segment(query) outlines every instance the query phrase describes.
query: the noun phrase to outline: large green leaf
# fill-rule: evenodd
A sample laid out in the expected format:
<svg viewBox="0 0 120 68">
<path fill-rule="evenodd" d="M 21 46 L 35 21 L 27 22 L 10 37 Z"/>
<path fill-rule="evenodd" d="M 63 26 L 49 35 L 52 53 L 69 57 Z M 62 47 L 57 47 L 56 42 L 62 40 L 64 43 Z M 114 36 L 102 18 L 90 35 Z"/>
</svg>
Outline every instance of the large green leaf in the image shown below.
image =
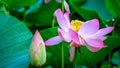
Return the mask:
<svg viewBox="0 0 120 68">
<path fill-rule="evenodd" d="M 9 8 L 18 7 L 31 6 L 35 4 L 37 0 L 0 0 L 4 2 L 8 5 Z"/>
<path fill-rule="evenodd" d="M 104 56 L 107 56 L 112 50 L 120 45 L 119 41 L 120 37 L 114 37 L 110 36 L 106 39 L 108 40 L 105 40 L 105 45 L 107 45 L 107 47 L 103 49 L 98 52 L 90 52 L 86 47 L 82 46 L 81 47 L 81 52 L 83 53 L 79 54 L 81 53 L 75 53 L 77 54 L 76 57 L 74 64 L 76 62 L 77 65 L 85 65 L 89 67 L 90 67 L 101 61 L 106 57 Z M 47 63 L 47 64 L 52 66 L 55 67 L 59 67 L 61 64 L 61 45 L 64 45 L 64 54 L 65 60 L 64 58 L 65 64 L 65 66 L 70 67 L 74 65 L 70 63 L 69 56 L 69 50 L 70 46 L 69 48 L 69 43 L 62 42 L 62 43 L 55 46 L 47 46 L 47 52 L 48 52 L 52 55 L 50 59 L 46 59 L 48 60 Z M 44 39 L 45 40 L 46 40 L 54 36 L 57 36 L 57 28 L 49 28 L 51 29 L 46 29 L 41 31 L 41 34 Z"/>
<path fill-rule="evenodd" d="M 120 17 L 120 9 L 119 11 L 120 7 L 120 0 L 105 0 L 105 3 L 107 8 L 111 14 L 115 17 Z"/>
<path fill-rule="evenodd" d="M 0 68 L 7 68 L 5 67 L 12 68 L 27 68 L 29 63 L 28 56 L 28 50 L 30 43 L 32 35 L 32 34 L 24 24 L 17 19 L 15 17 L 4 14 L 0 14 Z"/>
<path fill-rule="evenodd" d="M 40 10 L 27 15 L 26 17 L 26 21 L 33 24 L 33 25 L 38 26 L 51 26 L 54 15 L 55 10 L 59 7 L 60 7 L 60 4 L 55 1 L 56 0 L 51 0 L 50 2 L 46 4 L 42 4 L 40 8 L 38 9 Z M 51 7 L 52 7 L 52 8 L 51 9 Z"/>
<path fill-rule="evenodd" d="M 81 7 L 77 5 L 72 2 L 74 0 L 69 0 L 69 4 L 74 10 L 76 12 L 84 19 L 85 19 L 85 21 L 93 19 L 99 19 L 100 25 L 102 27 L 103 27 L 107 24 L 105 23 L 104 23 L 96 11 L 92 10 L 89 10 Z M 79 19 L 81 19 L 80 17 Z"/>
<path fill-rule="evenodd" d="M 103 20 L 112 19 L 112 17 L 106 8 L 104 1 L 105 0 L 87 0 L 85 3 L 80 6 L 80 7 L 85 8 L 87 9 L 96 11 Z"/>
<path fill-rule="evenodd" d="M 96 12 L 92 10 L 88 10 L 84 8 L 82 8 L 72 2 L 72 0 L 69 0 L 69 4 L 80 16 L 86 20 L 95 19 L 93 18 L 98 18 L 99 20 L 99 17 L 97 13 L 98 12 Z"/>
</svg>

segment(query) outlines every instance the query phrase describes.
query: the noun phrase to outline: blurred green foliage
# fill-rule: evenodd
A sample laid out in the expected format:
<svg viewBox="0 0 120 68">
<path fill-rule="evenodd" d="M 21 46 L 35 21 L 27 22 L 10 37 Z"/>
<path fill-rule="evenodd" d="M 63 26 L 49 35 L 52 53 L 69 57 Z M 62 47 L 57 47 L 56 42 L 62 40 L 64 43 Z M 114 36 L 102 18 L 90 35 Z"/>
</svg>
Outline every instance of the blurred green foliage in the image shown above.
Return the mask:
<svg viewBox="0 0 120 68">
<path fill-rule="evenodd" d="M 38 0 L 0 0 L 4 2 L 8 5 L 9 9 L 10 8 L 23 7 L 30 6 L 34 5 L 37 1 Z"/>
<path fill-rule="evenodd" d="M 52 25 L 52 21 L 54 18 L 54 13 L 57 8 L 61 8 L 62 4 L 57 2 L 54 0 L 50 1 L 49 3 L 45 4 L 43 0 L 0 0 L 0 56 L 0 68 L 7 68 L 5 67 L 12 68 L 28 68 L 26 67 L 32 68 L 36 68 L 30 64 L 28 56 L 28 51 L 30 44 L 32 36 L 37 28 L 40 32 L 44 40 L 45 41 L 50 38 L 57 35 L 57 31 L 58 25 L 56 20 L 55 23 L 55 27 L 51 29 Z M 63 42 L 55 46 L 47 47 L 49 46 L 46 47 L 47 53 L 47 60 L 46 64 L 41 67 L 46 68 L 61 68 L 61 45 L 64 45 L 64 55 L 65 61 L 64 59 L 65 64 L 65 68 L 69 68 L 73 67 L 80 68 L 85 68 L 89 67 L 94 68 L 111 68 L 111 67 L 115 68 L 120 67 L 120 41 L 120 22 L 120 1 L 118 0 L 66 0 L 69 5 L 71 13 L 70 14 L 70 18 L 71 20 L 75 19 L 79 19 L 80 20 L 85 21 L 96 18 L 99 19 L 101 28 L 111 26 L 115 26 L 115 30 L 110 34 L 108 36 L 107 40 L 104 41 L 107 47 L 99 51 L 94 53 L 89 51 L 86 47 L 81 47 L 80 49 L 82 53 L 79 53 L 76 49 L 76 52 L 75 61 L 71 63 L 69 60 L 69 49 L 70 49 L 69 45 L 70 43 Z M 111 56 L 109 55 L 111 52 Z M 110 57 L 110 59 L 107 58 Z"/>
</svg>

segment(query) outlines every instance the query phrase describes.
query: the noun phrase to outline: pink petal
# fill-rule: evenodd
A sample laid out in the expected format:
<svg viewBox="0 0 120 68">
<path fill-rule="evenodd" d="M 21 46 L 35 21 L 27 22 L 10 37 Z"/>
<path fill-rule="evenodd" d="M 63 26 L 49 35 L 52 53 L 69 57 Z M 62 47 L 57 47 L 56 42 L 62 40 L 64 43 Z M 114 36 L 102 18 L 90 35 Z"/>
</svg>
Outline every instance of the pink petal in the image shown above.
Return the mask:
<svg viewBox="0 0 120 68">
<path fill-rule="evenodd" d="M 58 29 L 58 33 L 59 35 L 64 41 L 69 42 L 71 41 L 71 39 L 68 32 L 66 32 L 63 30 L 59 28 Z"/>
<path fill-rule="evenodd" d="M 46 41 L 45 40 L 45 45 L 48 46 L 52 46 L 60 43 L 61 41 L 62 43 L 62 39 L 58 36 L 54 36 L 56 37 L 51 38 Z"/>
<path fill-rule="evenodd" d="M 44 3 L 47 3 L 51 1 L 52 0 L 44 0 Z"/>
<path fill-rule="evenodd" d="M 55 15 L 57 19 L 59 25 L 63 30 L 68 31 L 68 25 L 66 20 L 60 8 L 55 11 Z"/>
<path fill-rule="evenodd" d="M 87 45 L 97 48 L 104 48 L 105 46 L 102 40 L 98 39 L 86 38 L 88 39 L 85 39 Z"/>
<path fill-rule="evenodd" d="M 96 52 L 100 50 L 102 48 L 98 48 L 87 45 L 87 48 L 92 52 Z"/>
<path fill-rule="evenodd" d="M 70 61 L 73 62 L 75 54 L 75 47 L 71 47 L 70 50 Z"/>
<path fill-rule="evenodd" d="M 89 38 L 85 40 L 87 45 L 86 45 L 89 50 L 93 52 L 96 52 L 105 47 L 106 47 L 103 42 L 102 40 L 98 39 L 91 39 Z"/>
<path fill-rule="evenodd" d="M 97 38 L 99 38 L 99 39 L 103 41 L 107 38 L 103 36 L 102 36 Z"/>
<path fill-rule="evenodd" d="M 67 12 L 63 14 L 65 15 L 64 16 L 67 22 L 68 27 L 70 27 L 70 23 L 69 14 L 71 13 Z"/>
<path fill-rule="evenodd" d="M 43 40 L 38 30 L 37 29 L 33 37 L 32 41 L 35 45 L 36 43 L 36 46 L 39 46 L 41 43 L 44 44 Z"/>
<path fill-rule="evenodd" d="M 95 19 L 88 21 L 83 24 L 80 29 L 78 33 L 84 36 L 87 36 L 93 34 L 97 32 L 99 28 L 99 23 L 98 19 Z"/>
<path fill-rule="evenodd" d="M 107 38 L 104 36 L 102 36 L 93 35 L 89 36 L 89 38 L 96 39 L 101 39 L 99 40 L 103 41 Z"/>
<path fill-rule="evenodd" d="M 71 38 L 75 43 L 80 45 L 80 42 L 78 33 L 74 31 L 71 29 L 69 29 L 69 33 Z"/>
<path fill-rule="evenodd" d="M 115 27 L 106 27 L 108 28 L 104 28 L 97 31 L 99 32 L 95 33 L 95 35 L 96 37 L 103 36 L 111 32 L 114 28 Z"/>
<path fill-rule="evenodd" d="M 64 6 L 66 11 L 70 12 L 69 6 L 67 2 L 64 0 Z"/>
</svg>

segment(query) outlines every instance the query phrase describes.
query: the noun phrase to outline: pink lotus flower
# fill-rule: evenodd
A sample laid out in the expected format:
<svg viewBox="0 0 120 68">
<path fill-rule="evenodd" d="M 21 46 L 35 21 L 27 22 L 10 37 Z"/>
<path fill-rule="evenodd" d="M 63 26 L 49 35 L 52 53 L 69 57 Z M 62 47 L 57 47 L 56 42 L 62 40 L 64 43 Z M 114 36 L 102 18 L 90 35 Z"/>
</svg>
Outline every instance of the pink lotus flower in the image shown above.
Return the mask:
<svg viewBox="0 0 120 68">
<path fill-rule="evenodd" d="M 87 47 L 90 51 L 95 52 L 96 52 L 105 47 L 106 47 L 103 42 L 106 38 L 105 35 L 111 32 L 114 28 L 115 27 L 110 27 L 99 29 L 99 21 L 96 19 L 94 19 L 84 22 L 77 20 L 72 20 L 70 24 L 69 13 L 70 12 L 66 12 L 64 15 L 60 9 L 58 9 L 57 11 L 56 9 L 55 15 L 57 19 L 58 23 L 60 27 L 59 29 L 58 27 L 58 34 L 60 35 L 47 40 L 45 43 L 47 46 L 51 45 L 55 45 L 60 43 L 63 40 L 67 42 L 71 42 L 70 46 L 73 47 L 70 50 L 70 59 L 72 62 L 74 58 L 73 54 L 74 56 L 75 47 L 80 47 L 82 45 Z"/>
<path fill-rule="evenodd" d="M 81 45 L 85 45 L 90 51 L 95 52 L 96 52 L 105 47 L 106 47 L 104 43 L 102 42 L 106 39 L 105 35 L 111 32 L 114 28 L 113 26 L 111 27 L 110 27 L 99 29 L 99 21 L 96 19 L 92 19 L 94 20 L 90 20 L 85 22 L 84 23 L 80 21 L 75 21 L 77 22 L 73 21 L 75 22 L 71 22 L 71 25 L 73 23 L 74 24 L 72 28 L 73 29 L 69 29 L 69 33 L 72 40 L 72 43 L 69 45 L 72 47 L 70 51 L 70 56 L 71 54 L 70 59 L 71 61 L 75 60 L 73 58 L 74 52 L 71 51 L 75 51 L 73 47 L 80 47 Z M 82 23 L 81 24 L 81 25 L 78 24 Z"/>
<path fill-rule="evenodd" d="M 64 0 L 64 6 L 66 11 L 70 12 L 69 6 L 67 2 L 65 1 L 67 0 Z M 52 0 L 44 0 L 44 3 L 48 3 Z M 56 2 L 61 3 L 62 3 L 62 0 L 56 0 Z"/>
<path fill-rule="evenodd" d="M 94 20 L 91 20 L 84 22 L 76 34 L 76 31 L 73 29 L 74 30 L 70 29 L 69 28 L 70 36 L 71 36 L 73 41 L 76 42 L 78 43 L 76 44 L 86 45 L 89 50 L 93 52 L 96 52 L 102 48 L 106 47 L 103 42 L 106 38 L 105 35 L 111 32 L 114 28 L 115 27 L 110 27 L 99 29 L 99 21 L 96 19 L 92 19 Z M 71 45 L 74 46 L 76 45 Z"/>
<path fill-rule="evenodd" d="M 40 66 L 44 64 L 46 61 L 46 52 L 45 45 L 41 36 L 37 30 L 36 31 L 33 37 L 31 45 L 29 50 L 29 54 L 30 60 L 32 65 L 36 66 Z"/>
<path fill-rule="evenodd" d="M 63 16 L 63 13 L 62 13 L 61 9 L 59 9 L 55 11 L 55 15 L 57 19 L 58 23 L 60 27 L 59 29 L 58 27 L 58 32 L 59 36 L 56 36 L 46 41 L 45 42 L 46 47 L 47 46 L 51 45 L 49 46 L 58 44 L 61 42 L 63 41 L 61 40 L 67 41 L 65 42 L 70 42 L 71 41 L 71 37 L 69 35 L 70 22 L 69 19 L 69 12 L 66 12 Z"/>
</svg>

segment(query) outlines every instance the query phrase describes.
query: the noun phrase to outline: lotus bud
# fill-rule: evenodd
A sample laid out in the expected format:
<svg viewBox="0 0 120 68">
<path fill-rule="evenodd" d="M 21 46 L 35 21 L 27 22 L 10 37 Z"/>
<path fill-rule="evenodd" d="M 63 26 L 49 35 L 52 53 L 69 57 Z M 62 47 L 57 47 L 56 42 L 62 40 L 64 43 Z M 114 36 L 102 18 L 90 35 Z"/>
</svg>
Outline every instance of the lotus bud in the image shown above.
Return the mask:
<svg viewBox="0 0 120 68">
<path fill-rule="evenodd" d="M 31 64 L 38 67 L 42 66 L 46 61 L 46 51 L 44 42 L 39 32 L 38 31 L 37 29 L 33 37 L 31 45 L 29 51 L 29 55 Z"/>
</svg>

